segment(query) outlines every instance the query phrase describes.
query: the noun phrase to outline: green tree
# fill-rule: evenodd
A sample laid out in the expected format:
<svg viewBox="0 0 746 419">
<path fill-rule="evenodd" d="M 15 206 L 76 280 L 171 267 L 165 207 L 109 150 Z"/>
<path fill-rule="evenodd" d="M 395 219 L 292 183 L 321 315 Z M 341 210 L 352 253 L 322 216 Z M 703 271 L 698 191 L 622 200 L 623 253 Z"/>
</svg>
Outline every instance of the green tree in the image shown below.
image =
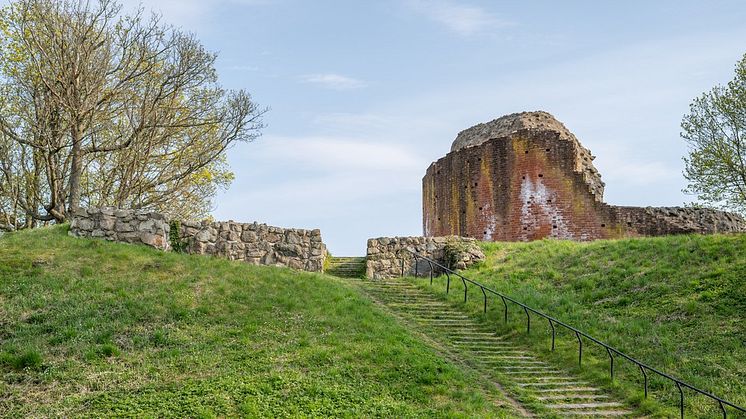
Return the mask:
<svg viewBox="0 0 746 419">
<path fill-rule="evenodd" d="M 69 0 L 17 0 L 3 10 L 0 26 L 4 35 L 0 41 L 0 148 L 9 151 L 0 156 L 0 211 L 11 211 L 16 226 L 32 226 L 37 222 L 62 222 L 81 205 L 155 209 L 178 216 L 196 218 L 206 216 L 216 191 L 227 186 L 234 177 L 227 166 L 226 150 L 235 143 L 253 140 L 259 135 L 265 110 L 259 108 L 245 91 L 226 91 L 219 85 L 214 64 L 217 55 L 206 50 L 194 36 L 161 23 L 159 16 L 144 17 L 141 11 L 131 16 L 122 15 L 120 4 L 110 0 L 87 1 Z"/>
<path fill-rule="evenodd" d="M 690 182 L 685 192 L 697 195 L 701 202 L 713 206 L 746 213 L 746 54 L 736 65 L 735 78 L 723 86 L 717 86 L 694 100 L 690 107 L 690 112 L 683 117 L 681 135 L 689 145 L 689 155 L 684 158 L 685 165 L 684 176 Z"/>
</svg>

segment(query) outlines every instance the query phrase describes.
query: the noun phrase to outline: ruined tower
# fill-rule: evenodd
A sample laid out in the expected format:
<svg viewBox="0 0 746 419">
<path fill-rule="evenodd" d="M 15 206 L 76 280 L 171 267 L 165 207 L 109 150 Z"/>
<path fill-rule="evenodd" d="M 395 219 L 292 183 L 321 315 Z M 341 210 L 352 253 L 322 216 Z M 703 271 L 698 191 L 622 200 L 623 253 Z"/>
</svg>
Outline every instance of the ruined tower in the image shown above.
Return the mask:
<svg viewBox="0 0 746 419">
<path fill-rule="evenodd" d="M 594 157 L 563 124 L 548 113 L 539 111 L 507 115 L 487 123 L 477 125 L 459 133 L 447 155 L 430 165 L 423 179 L 423 229 L 426 236 L 457 235 L 491 241 L 527 241 L 549 237 L 577 240 L 686 233 L 704 233 L 746 231 L 746 223 L 740 216 L 710 209 L 631 207 L 611 206 L 603 202 L 604 183 L 592 162 Z"/>
</svg>

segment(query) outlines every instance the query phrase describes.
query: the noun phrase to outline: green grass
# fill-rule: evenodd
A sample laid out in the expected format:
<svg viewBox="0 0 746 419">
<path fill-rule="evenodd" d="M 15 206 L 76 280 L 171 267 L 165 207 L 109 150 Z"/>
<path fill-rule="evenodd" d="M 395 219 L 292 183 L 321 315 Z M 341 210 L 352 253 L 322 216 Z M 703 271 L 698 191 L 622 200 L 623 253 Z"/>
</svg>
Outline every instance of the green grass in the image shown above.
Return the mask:
<svg viewBox="0 0 746 419">
<path fill-rule="evenodd" d="M 149 248 L 67 237 L 65 226 L 5 235 L 0 241 L 0 416 L 15 417 L 25 416 L 250 417 L 367 417 L 513 417 L 513 413 L 494 387 L 452 365 L 382 311 L 347 282 L 327 276 L 245 264 L 210 258 L 158 252 Z"/>
<path fill-rule="evenodd" d="M 568 323 L 657 368 L 742 406 L 746 406 L 746 235 L 692 235 L 580 243 L 550 240 L 527 243 L 483 243 L 488 261 L 464 272 L 466 276 Z M 488 315 L 481 315 L 483 297 L 478 288 L 473 287 L 469 292 L 469 303 L 464 307 L 497 327 L 500 333 L 514 333 L 517 339 L 540 352 L 541 356 L 570 368 L 607 387 L 653 415 L 676 416 L 679 394 L 675 386 L 650 374 L 651 399 L 644 401 L 642 395 L 642 374 L 633 365 L 617 357 L 614 383 L 609 380 L 609 362 L 606 350 L 585 340 L 583 367 L 578 369 L 577 341 L 573 335 L 559 328 L 556 353 L 549 352 L 551 331 L 546 320 L 532 316 L 531 336 L 525 336 L 526 316 L 520 307 L 510 305 L 509 324 L 502 324 L 503 306 L 499 299 L 490 299 Z M 699 417 L 717 416 L 719 412 L 716 405 L 707 399 L 685 390 L 687 414 Z M 457 305 L 463 300 L 463 287 L 460 281 L 453 281 L 449 298 Z M 435 292 L 444 293 L 445 277 L 435 280 Z"/>
</svg>

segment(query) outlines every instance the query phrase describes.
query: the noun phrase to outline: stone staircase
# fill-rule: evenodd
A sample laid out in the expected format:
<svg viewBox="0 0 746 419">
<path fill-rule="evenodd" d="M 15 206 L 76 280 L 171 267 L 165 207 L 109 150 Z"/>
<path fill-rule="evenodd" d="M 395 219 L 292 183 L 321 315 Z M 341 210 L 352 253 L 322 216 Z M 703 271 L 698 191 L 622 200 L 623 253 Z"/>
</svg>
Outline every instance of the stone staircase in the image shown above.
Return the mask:
<svg viewBox="0 0 746 419">
<path fill-rule="evenodd" d="M 331 275 L 346 278 L 364 278 L 366 271 L 366 257 L 332 257 L 329 257 L 328 264 L 325 270 L 325 273 Z"/>
<path fill-rule="evenodd" d="M 509 338 L 499 336 L 492 330 L 428 292 L 402 280 L 362 281 L 361 286 L 374 300 L 385 306 L 432 340 L 443 344 L 449 351 L 500 385 L 508 388 L 512 396 L 524 402 L 525 407 L 538 417 L 630 417 L 634 415 L 632 410 L 600 388 L 536 357 L 528 350 L 511 342 Z"/>
</svg>

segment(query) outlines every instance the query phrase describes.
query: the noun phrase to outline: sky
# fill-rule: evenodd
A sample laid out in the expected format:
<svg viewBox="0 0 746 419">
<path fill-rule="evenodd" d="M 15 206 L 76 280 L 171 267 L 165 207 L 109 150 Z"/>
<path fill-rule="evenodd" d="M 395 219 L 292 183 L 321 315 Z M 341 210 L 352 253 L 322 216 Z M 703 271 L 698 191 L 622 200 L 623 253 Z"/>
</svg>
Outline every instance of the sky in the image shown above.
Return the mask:
<svg viewBox="0 0 746 419">
<path fill-rule="evenodd" d="M 616 205 L 673 206 L 694 200 L 681 192 L 687 184 L 682 174 L 686 145 L 680 137 L 680 123 L 694 97 L 733 78 L 734 66 L 746 51 L 746 1 L 599 1 L 353 0 L 125 0 L 125 9 L 142 7 L 162 13 L 164 21 L 194 33 L 208 49 L 219 53 L 216 65 L 223 87 L 248 90 L 258 104 L 269 107 L 261 138 L 229 150 L 229 160 L 236 177 L 230 188 L 217 197 L 213 214 L 216 219 L 265 223 L 282 227 L 319 228 L 332 255 L 364 255 L 368 237 L 422 235 L 421 179 L 430 163 L 445 155 L 459 131 L 513 112 L 545 110 L 564 123 L 597 158 L 594 162 L 606 183 L 605 202 Z"/>
</svg>

